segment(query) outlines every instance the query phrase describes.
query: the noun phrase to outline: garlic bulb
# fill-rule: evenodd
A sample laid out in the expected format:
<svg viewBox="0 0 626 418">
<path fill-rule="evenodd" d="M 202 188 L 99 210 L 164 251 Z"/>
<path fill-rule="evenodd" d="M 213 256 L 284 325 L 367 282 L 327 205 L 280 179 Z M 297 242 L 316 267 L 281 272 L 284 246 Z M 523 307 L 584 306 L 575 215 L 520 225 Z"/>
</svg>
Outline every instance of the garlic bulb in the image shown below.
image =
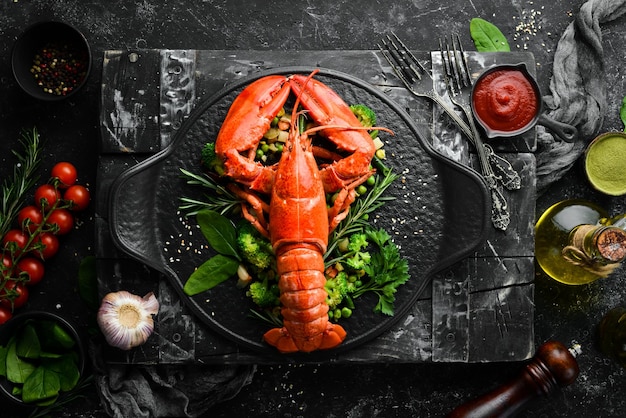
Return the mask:
<svg viewBox="0 0 626 418">
<path fill-rule="evenodd" d="M 142 298 L 126 291 L 118 291 L 106 295 L 103 299 L 97 315 L 97 322 L 109 345 L 125 350 L 129 350 L 146 342 L 153 331 L 154 325 L 152 315 L 158 314 L 159 304 L 154 294 L 150 292 Z"/>
</svg>

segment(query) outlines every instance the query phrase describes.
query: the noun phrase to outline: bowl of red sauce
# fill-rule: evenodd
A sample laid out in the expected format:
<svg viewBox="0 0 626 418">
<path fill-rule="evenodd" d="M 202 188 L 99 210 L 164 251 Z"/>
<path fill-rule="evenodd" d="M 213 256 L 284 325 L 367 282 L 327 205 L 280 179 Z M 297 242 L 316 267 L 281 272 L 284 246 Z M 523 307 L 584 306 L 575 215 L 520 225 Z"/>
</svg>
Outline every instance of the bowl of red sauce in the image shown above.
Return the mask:
<svg viewBox="0 0 626 418">
<path fill-rule="evenodd" d="M 537 81 L 528 71 L 524 63 L 510 65 L 506 64 L 493 66 L 487 69 L 479 76 L 474 84 L 471 95 L 471 103 L 473 114 L 489 138 L 518 136 L 533 128 L 536 124 L 540 124 L 548 128 L 561 139 L 567 142 L 572 142 L 577 134 L 576 128 L 570 125 L 553 120 L 542 112 L 542 97 Z"/>
</svg>

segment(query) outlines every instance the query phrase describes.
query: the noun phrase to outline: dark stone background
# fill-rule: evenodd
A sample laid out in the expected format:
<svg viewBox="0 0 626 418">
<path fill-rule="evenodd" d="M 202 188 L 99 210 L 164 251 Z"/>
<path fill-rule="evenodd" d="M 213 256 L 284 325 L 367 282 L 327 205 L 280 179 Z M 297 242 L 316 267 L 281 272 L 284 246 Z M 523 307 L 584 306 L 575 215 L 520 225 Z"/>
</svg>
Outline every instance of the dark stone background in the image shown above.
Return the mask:
<svg viewBox="0 0 626 418">
<path fill-rule="evenodd" d="M 9 150 L 16 145 L 21 128 L 36 126 L 47 141 L 42 168 L 42 177 L 57 160 L 75 161 L 80 173 L 80 181 L 94 186 L 96 176 L 99 92 L 103 50 L 111 49 L 144 48 L 295 50 L 323 49 L 373 49 L 381 34 L 392 29 L 415 50 L 438 49 L 437 38 L 452 31 L 462 34 L 465 50 L 473 49 L 468 32 L 470 18 L 481 17 L 499 26 L 513 49 L 533 51 L 537 62 L 537 76 L 545 94 L 548 90 L 552 59 L 559 38 L 584 1 L 475 0 L 466 2 L 418 1 L 263 1 L 83 0 L 3 0 L 0 9 L 0 180 L 10 173 L 14 162 Z M 328 417 L 403 416 L 442 417 L 454 407 L 514 377 L 523 365 L 517 364 L 425 364 L 354 366 L 261 366 L 253 381 L 234 399 L 218 405 L 206 415 L 214 417 L 239 416 Z M 626 371 L 602 355 L 595 346 L 596 326 L 609 308 L 626 304 L 626 279 L 622 268 L 611 279 L 580 287 L 568 287 L 554 283 L 539 273 L 536 282 L 536 344 L 553 338 L 568 345 L 575 341 L 584 347 L 579 360 L 581 372 L 578 381 L 549 398 L 532 403 L 521 416 L 552 417 L 594 416 L 619 417 L 626 411 Z M 91 44 L 94 64 L 87 88 L 77 97 L 60 104 L 41 103 L 24 96 L 13 80 L 10 67 L 10 49 L 15 38 L 30 23 L 50 19 L 66 21 L 83 31 Z M 32 292 L 27 309 L 43 309 L 60 312 L 87 328 L 88 320 L 76 289 L 76 268 L 83 257 L 93 254 L 93 209 L 80 217 L 80 228 L 62 241 L 61 253 L 47 264 L 47 278 Z M 618 113 L 626 83 L 621 71 L 626 43 L 626 18 L 602 26 L 609 111 L 604 120 L 603 131 L 623 130 Z M 537 214 L 555 202 L 570 197 L 585 198 L 605 206 L 612 215 L 626 211 L 624 198 L 607 198 L 590 189 L 577 166 L 537 200 Z M 87 398 L 70 405 L 58 417 L 104 417 L 97 395 L 92 390 Z M 459 213 L 458 221 L 469 214 Z"/>
</svg>

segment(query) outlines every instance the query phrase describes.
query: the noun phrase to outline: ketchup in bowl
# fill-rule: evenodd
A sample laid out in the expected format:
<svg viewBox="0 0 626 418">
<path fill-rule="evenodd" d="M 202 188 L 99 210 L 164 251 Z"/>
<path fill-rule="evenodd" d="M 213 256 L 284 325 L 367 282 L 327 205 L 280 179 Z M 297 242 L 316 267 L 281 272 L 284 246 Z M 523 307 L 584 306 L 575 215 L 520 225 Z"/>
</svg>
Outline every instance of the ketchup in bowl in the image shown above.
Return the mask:
<svg viewBox="0 0 626 418">
<path fill-rule="evenodd" d="M 540 113 L 540 95 L 538 87 L 535 81 L 526 71 L 525 64 L 517 65 L 502 65 L 493 67 L 485 71 L 477 80 L 472 91 L 472 107 L 476 118 L 486 132 L 488 137 L 499 136 L 508 136 L 519 135 L 534 126 Z"/>
</svg>

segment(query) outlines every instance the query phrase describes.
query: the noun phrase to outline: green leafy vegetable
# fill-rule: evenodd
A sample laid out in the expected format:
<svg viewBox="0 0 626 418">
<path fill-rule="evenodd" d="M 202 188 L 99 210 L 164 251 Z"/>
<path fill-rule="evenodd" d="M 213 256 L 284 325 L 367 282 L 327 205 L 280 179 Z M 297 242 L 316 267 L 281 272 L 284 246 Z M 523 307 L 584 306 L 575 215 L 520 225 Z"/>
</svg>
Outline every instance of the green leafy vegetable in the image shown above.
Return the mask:
<svg viewBox="0 0 626 418">
<path fill-rule="evenodd" d="M 240 260 L 240 257 L 237 251 L 237 242 L 236 229 L 229 219 L 215 211 L 205 209 L 197 213 L 196 218 L 201 230 L 211 247 L 220 254 Z"/>
<path fill-rule="evenodd" d="M 210 289 L 221 283 L 236 274 L 239 263 L 236 259 L 218 254 L 206 261 L 192 273 L 185 284 L 183 289 L 186 294 L 192 296 Z"/>
<path fill-rule="evenodd" d="M 29 320 L 16 330 L 15 334 L 11 337 L 6 347 L 0 347 L 0 364 L 5 365 L 0 370 L 13 385 L 11 393 L 22 398 L 25 403 L 34 404 L 40 406 L 49 406 L 56 402 L 61 392 L 71 392 L 76 386 L 80 378 L 80 371 L 78 367 L 78 353 L 76 349 L 76 341 L 62 326 L 55 321 L 47 320 Z"/>
<path fill-rule="evenodd" d="M 470 34 L 474 42 L 477 51 L 482 52 L 510 52 L 510 47 L 505 37 L 497 27 L 491 23 L 481 18 L 473 18 L 470 22 Z"/>
<path fill-rule="evenodd" d="M 624 127 L 624 132 L 626 132 L 626 97 L 624 97 L 622 101 L 622 104 L 620 110 L 620 116 L 625 128 Z"/>
</svg>

